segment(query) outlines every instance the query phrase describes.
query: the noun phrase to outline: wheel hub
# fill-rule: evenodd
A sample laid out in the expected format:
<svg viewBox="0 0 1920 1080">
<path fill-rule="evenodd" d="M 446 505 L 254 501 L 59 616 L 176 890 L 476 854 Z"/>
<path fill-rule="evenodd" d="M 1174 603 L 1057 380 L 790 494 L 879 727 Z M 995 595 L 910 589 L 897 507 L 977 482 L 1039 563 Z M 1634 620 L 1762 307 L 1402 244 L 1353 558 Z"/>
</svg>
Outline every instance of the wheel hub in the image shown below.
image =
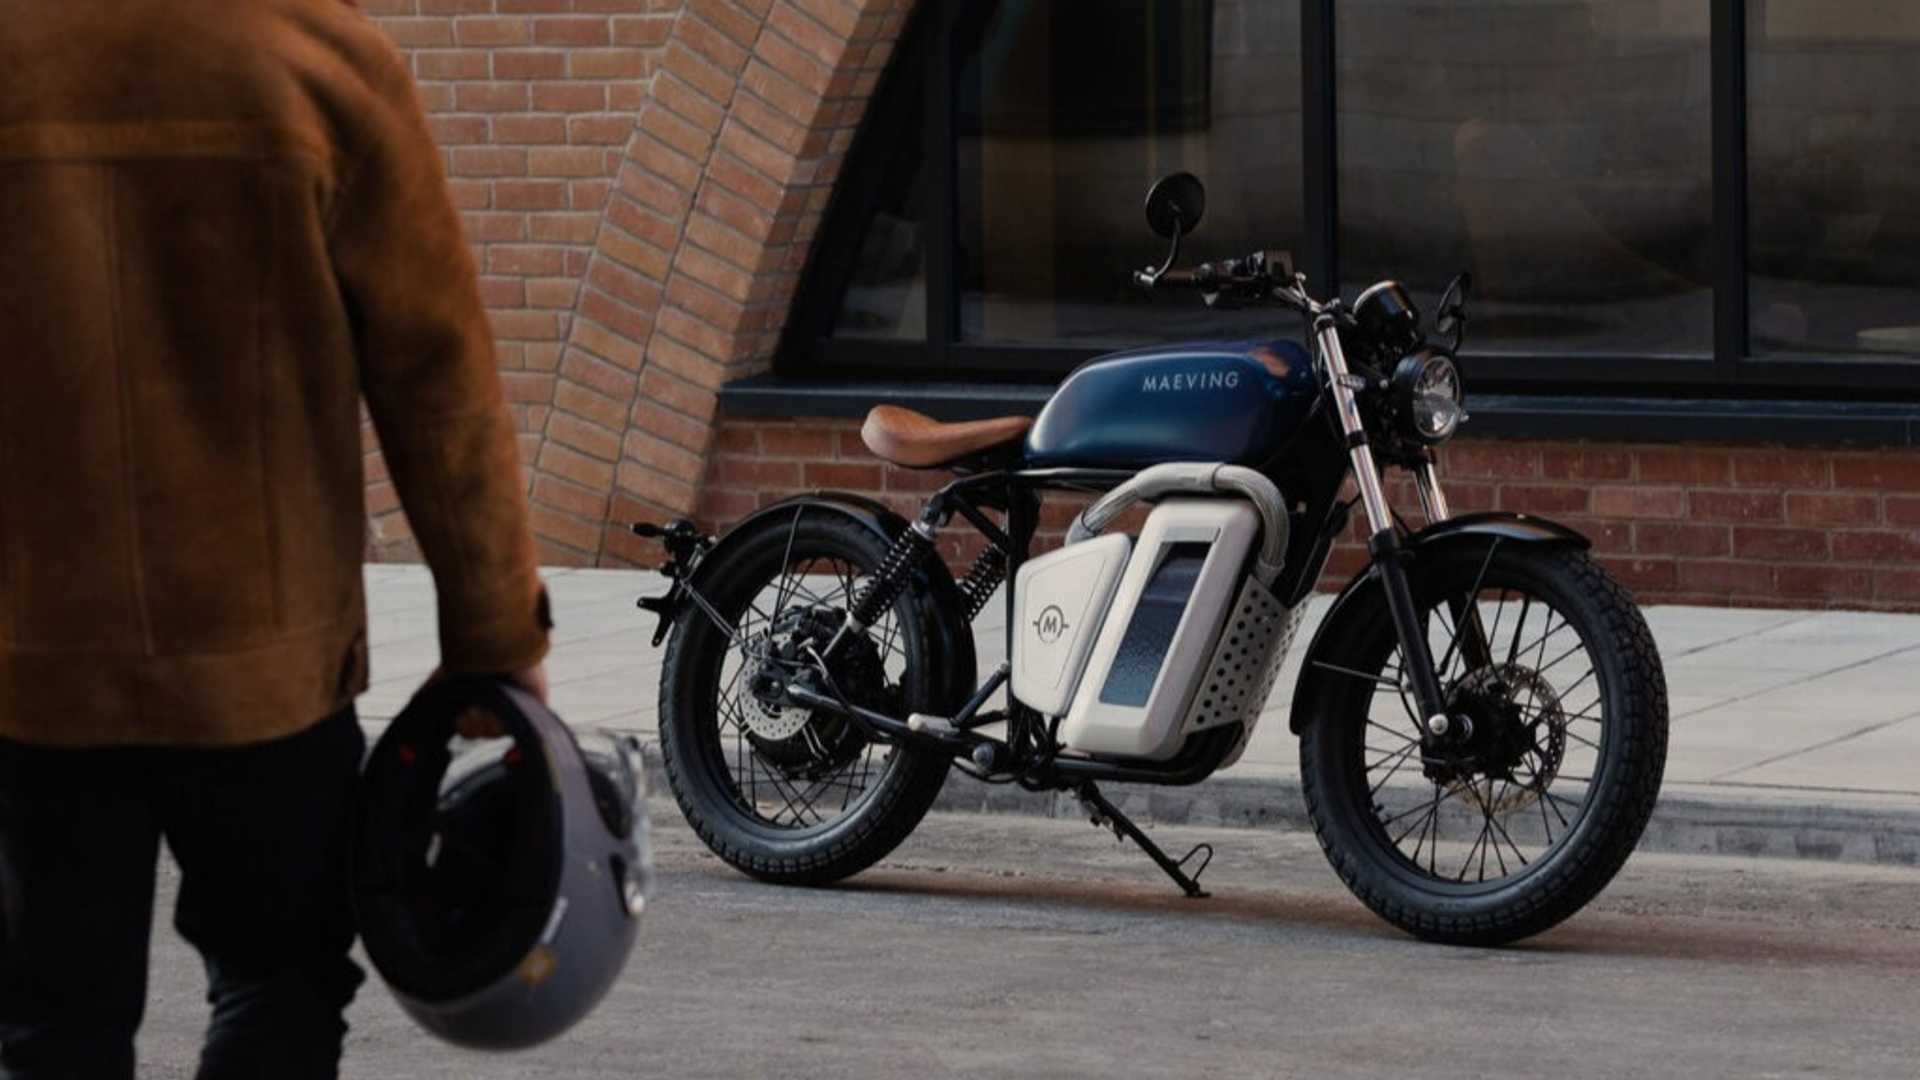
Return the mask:
<svg viewBox="0 0 1920 1080">
<path fill-rule="evenodd" d="M 853 758 L 865 741 L 847 718 L 824 710 L 810 710 L 790 702 L 785 688 L 795 681 L 823 693 L 813 657 L 824 650 L 844 623 L 844 613 L 836 609 L 794 607 L 780 613 L 769 628 L 750 642 L 748 667 L 743 676 L 748 690 L 742 711 L 749 741 L 762 757 L 792 775 L 827 773 Z M 868 707 L 883 707 L 886 695 L 885 678 L 877 646 L 868 636 L 852 635 L 840 644 L 830 668 L 835 686 L 851 702 Z"/>
<path fill-rule="evenodd" d="M 777 741 L 792 737 L 804 726 L 809 717 L 807 711 L 784 703 L 785 666 L 768 657 L 751 662 L 745 676 L 750 692 L 744 696 L 743 718 L 751 736 L 764 740 Z"/>
<path fill-rule="evenodd" d="M 1505 781 L 1497 792 L 1475 794 L 1476 801 L 1494 800 L 1489 810 L 1499 813 L 1530 807 L 1553 782 L 1565 753 L 1567 719 L 1555 689 L 1541 674 L 1520 664 L 1499 664 L 1480 669 L 1459 680 L 1450 695 L 1449 708 L 1469 720 L 1463 740 L 1439 759 L 1436 779 L 1470 787 L 1482 779 Z"/>
</svg>

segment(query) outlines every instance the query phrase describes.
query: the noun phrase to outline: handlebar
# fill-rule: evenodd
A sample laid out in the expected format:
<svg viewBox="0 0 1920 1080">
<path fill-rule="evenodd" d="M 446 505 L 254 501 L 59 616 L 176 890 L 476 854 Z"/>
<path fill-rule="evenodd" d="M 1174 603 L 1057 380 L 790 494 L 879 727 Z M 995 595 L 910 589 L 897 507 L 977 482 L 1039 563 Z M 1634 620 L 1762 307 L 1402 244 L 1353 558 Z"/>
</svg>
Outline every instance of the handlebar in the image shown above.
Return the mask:
<svg viewBox="0 0 1920 1080">
<path fill-rule="evenodd" d="M 1289 253 L 1283 251 L 1257 251 L 1243 258 L 1233 258 L 1182 268 L 1167 266 L 1135 271 L 1132 278 L 1139 287 L 1149 290 L 1163 286 L 1194 288 L 1206 293 L 1210 306 L 1222 293 L 1244 300 L 1275 300 L 1309 315 L 1316 315 L 1327 306 L 1312 300 L 1305 290 L 1304 277 L 1295 274 Z"/>
<path fill-rule="evenodd" d="M 1136 284 L 1148 289 L 1164 286 L 1189 287 L 1210 290 L 1260 286 L 1266 283 L 1265 275 L 1254 261 L 1257 255 L 1246 259 L 1229 259 L 1214 263 L 1202 263 L 1186 268 L 1169 268 L 1135 271 L 1134 278 Z"/>
<path fill-rule="evenodd" d="M 1152 289 L 1160 286 L 1205 288 L 1213 284 L 1216 279 L 1211 264 L 1202 264 L 1190 268 L 1168 269 L 1163 271 L 1143 270 L 1135 271 L 1133 277 L 1136 284 L 1145 289 Z"/>
</svg>

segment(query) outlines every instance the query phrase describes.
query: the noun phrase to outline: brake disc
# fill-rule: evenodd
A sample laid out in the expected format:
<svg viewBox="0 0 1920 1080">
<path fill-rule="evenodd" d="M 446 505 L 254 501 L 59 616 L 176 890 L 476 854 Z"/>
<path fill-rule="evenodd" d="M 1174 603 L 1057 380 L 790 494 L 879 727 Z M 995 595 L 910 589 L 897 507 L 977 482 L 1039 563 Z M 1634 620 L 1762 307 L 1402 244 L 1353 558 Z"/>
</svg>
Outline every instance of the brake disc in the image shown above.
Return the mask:
<svg viewBox="0 0 1920 1080">
<path fill-rule="evenodd" d="M 1503 761 L 1484 765 L 1481 776 L 1456 780 L 1448 794 L 1464 794 L 1473 804 L 1489 813 L 1504 814 L 1533 807 L 1554 781 L 1565 754 L 1567 719 L 1555 688 L 1539 673 L 1520 664 L 1510 663 L 1481 668 L 1462 681 L 1461 689 L 1491 702 L 1507 715 L 1504 732 L 1486 734 L 1500 741 L 1496 748 Z M 1490 793 L 1479 786 L 1489 776 L 1506 782 Z"/>
<path fill-rule="evenodd" d="M 750 735 L 769 742 L 781 742 L 795 736 L 808 722 L 811 714 L 806 710 L 779 703 L 753 690 L 765 679 L 772 679 L 777 684 L 785 681 L 790 666 L 768 658 L 764 645 L 742 673 L 742 679 L 748 690 L 743 699 L 742 717 Z"/>
<path fill-rule="evenodd" d="M 749 644 L 748 667 L 741 673 L 748 689 L 742 715 L 750 743 L 761 757 L 790 775 L 826 774 L 855 757 L 865 742 L 847 718 L 824 710 L 807 709 L 780 700 L 778 690 L 797 677 L 810 680 L 811 656 L 830 642 L 845 618 L 842 612 L 795 607 L 776 616 L 772 629 Z M 884 708 L 888 705 L 881 660 L 876 645 L 866 635 L 856 635 L 843 642 L 830 666 L 836 687 L 853 703 L 870 708 Z"/>
</svg>

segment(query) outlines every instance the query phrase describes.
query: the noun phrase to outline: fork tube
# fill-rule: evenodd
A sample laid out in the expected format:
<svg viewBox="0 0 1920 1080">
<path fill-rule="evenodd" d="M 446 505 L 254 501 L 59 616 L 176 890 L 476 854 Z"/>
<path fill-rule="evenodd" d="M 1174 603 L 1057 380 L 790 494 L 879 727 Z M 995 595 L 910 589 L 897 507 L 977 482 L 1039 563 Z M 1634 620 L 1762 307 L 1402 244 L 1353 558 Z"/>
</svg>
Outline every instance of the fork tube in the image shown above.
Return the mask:
<svg viewBox="0 0 1920 1080">
<path fill-rule="evenodd" d="M 1449 597 L 1448 604 L 1460 652 L 1469 670 L 1481 670 L 1492 666 L 1494 660 L 1485 626 L 1475 597 L 1455 598 Z M 1428 525 L 1444 521 L 1451 517 L 1449 505 L 1439 485 L 1435 466 L 1430 453 L 1427 458 L 1415 471 L 1416 487 Z"/>
<path fill-rule="evenodd" d="M 1349 383 L 1351 378 L 1338 337 L 1336 320 L 1331 314 L 1321 314 L 1316 321 L 1315 330 L 1320 354 L 1326 366 L 1343 433 L 1346 439 L 1352 465 L 1372 534 L 1391 531 L 1393 523 L 1380 481 L 1379 472 L 1368 445 L 1354 389 Z"/>
<path fill-rule="evenodd" d="M 1384 588 L 1402 652 L 1404 681 L 1410 682 L 1421 711 L 1423 743 L 1430 745 L 1449 730 L 1450 724 L 1423 623 L 1418 617 L 1403 563 L 1398 534 L 1382 488 L 1379 471 L 1369 447 L 1356 396 L 1338 337 L 1336 317 L 1324 312 L 1315 320 L 1315 336 L 1338 412 L 1351 463 L 1371 529 L 1368 547 Z"/>
<path fill-rule="evenodd" d="M 1416 488 L 1428 525 L 1444 521 L 1451 517 L 1450 509 L 1445 496 L 1439 485 L 1434 464 L 1430 456 L 1415 472 Z"/>
</svg>

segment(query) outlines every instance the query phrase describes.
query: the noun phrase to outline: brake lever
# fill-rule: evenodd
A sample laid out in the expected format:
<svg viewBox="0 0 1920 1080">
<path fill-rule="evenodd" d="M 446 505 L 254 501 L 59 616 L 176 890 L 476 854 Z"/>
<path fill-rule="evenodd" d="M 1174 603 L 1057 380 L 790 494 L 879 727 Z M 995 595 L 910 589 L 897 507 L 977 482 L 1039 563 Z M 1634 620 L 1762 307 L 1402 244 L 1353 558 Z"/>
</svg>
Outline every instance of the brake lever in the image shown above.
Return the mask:
<svg viewBox="0 0 1920 1080">
<path fill-rule="evenodd" d="M 1214 310 L 1239 310 L 1244 306 L 1239 302 L 1240 298 L 1225 290 L 1214 290 L 1201 293 L 1203 301 L 1208 308 Z"/>
</svg>

